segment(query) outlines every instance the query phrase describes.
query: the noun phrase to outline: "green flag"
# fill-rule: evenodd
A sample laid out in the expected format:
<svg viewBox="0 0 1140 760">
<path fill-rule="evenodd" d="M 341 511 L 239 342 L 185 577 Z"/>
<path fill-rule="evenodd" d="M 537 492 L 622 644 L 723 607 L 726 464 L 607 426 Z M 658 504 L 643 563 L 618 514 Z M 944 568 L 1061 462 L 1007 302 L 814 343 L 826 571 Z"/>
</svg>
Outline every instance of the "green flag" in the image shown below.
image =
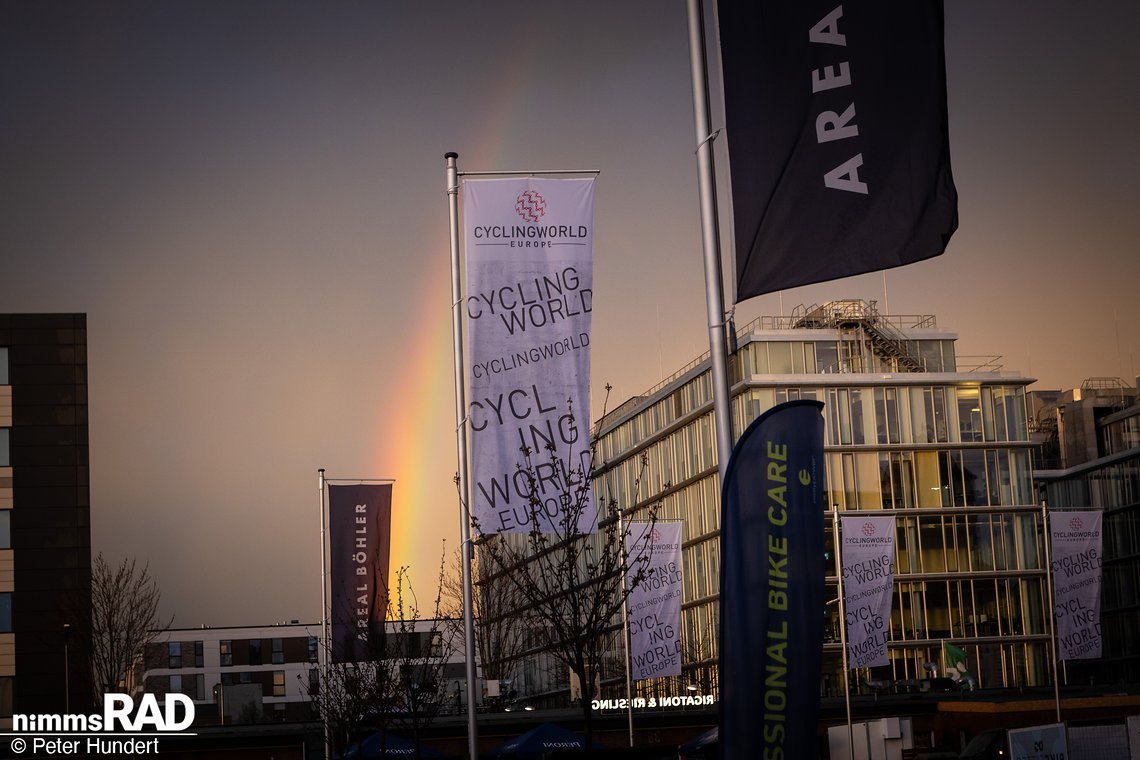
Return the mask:
<svg viewBox="0 0 1140 760">
<path fill-rule="evenodd" d="M 970 674 L 966 665 L 967 656 L 965 651 L 958 647 L 949 643 L 943 642 L 943 656 L 945 667 L 946 675 L 956 682 L 963 682 Z"/>
</svg>

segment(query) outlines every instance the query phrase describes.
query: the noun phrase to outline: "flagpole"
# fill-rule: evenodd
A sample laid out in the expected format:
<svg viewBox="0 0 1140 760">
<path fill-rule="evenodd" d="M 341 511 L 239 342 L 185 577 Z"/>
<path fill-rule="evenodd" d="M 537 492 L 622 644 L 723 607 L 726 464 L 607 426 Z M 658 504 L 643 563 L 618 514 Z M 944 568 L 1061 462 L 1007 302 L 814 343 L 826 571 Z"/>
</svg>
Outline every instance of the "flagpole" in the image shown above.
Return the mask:
<svg viewBox="0 0 1140 760">
<path fill-rule="evenodd" d="M 848 670 L 846 634 L 845 606 L 841 557 L 841 546 L 838 505 L 836 503 L 833 510 L 833 529 L 835 562 L 837 579 L 839 622 L 842 653 L 842 663 L 847 724 L 849 733 L 849 746 L 852 760 L 854 756 L 854 741 Z"/>
<path fill-rule="evenodd" d="M 731 418 L 731 397 L 727 366 L 726 337 L 726 321 L 724 305 L 712 141 L 715 135 L 710 132 L 703 8 L 700 0 L 687 0 L 689 41 L 696 138 L 698 142 L 697 155 L 707 314 L 718 465 L 720 481 L 723 486 L 733 445 Z"/>
<path fill-rule="evenodd" d="M 1043 498 L 1041 502 L 1042 515 L 1043 539 L 1045 554 L 1045 568 L 1049 611 L 1050 645 L 1054 685 L 1056 719 L 1058 723 L 1062 722 L 1059 689 L 1058 656 L 1056 637 L 1054 592 L 1052 584 L 1051 557 L 1051 536 L 1049 528 L 1049 521 L 1047 503 Z"/>
<path fill-rule="evenodd" d="M 458 187 L 457 152 L 447 152 L 444 157 L 447 163 L 446 184 L 449 207 L 450 247 L 452 279 L 452 314 L 457 451 L 458 467 L 457 474 L 460 505 L 461 560 L 464 603 L 464 636 L 467 689 L 468 754 L 470 760 L 477 760 L 478 756 L 476 711 L 476 681 L 472 575 L 472 564 L 474 552 L 468 508 L 468 489 L 466 411 L 462 330 L 463 326 L 461 306 L 463 302 L 460 270 L 458 203 Z"/>
<path fill-rule="evenodd" d="M 621 592 L 624 599 L 622 609 L 623 642 L 625 653 L 625 665 L 629 742 L 630 747 L 634 747 L 634 730 L 632 704 L 632 670 L 630 646 L 629 607 L 629 599 L 627 591 L 628 559 L 624 521 L 624 515 L 619 509 L 618 520 L 619 535 L 621 542 L 621 557 L 622 563 Z"/>
<path fill-rule="evenodd" d="M 318 651 L 318 659 L 324 661 L 320 663 L 323 672 L 327 673 L 330 645 L 328 637 L 328 606 L 326 540 L 325 469 L 319 467 L 319 488 L 321 555 L 321 588 L 322 602 L 321 619 L 322 645 Z M 326 760 L 330 760 L 331 754 L 331 736 L 328 716 L 326 710 L 321 711 L 323 735 L 323 755 Z"/>
</svg>

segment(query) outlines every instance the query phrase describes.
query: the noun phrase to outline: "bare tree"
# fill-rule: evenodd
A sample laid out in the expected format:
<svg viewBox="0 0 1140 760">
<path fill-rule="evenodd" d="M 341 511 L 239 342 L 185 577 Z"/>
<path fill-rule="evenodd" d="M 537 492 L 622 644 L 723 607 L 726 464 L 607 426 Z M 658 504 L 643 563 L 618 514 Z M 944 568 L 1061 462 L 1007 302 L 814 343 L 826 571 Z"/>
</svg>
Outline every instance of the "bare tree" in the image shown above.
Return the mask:
<svg viewBox="0 0 1140 760">
<path fill-rule="evenodd" d="M 519 655 L 524 651 L 526 626 L 524 619 L 517 614 L 523 603 L 515 585 L 502 574 L 493 574 L 491 563 L 477 555 L 472 563 L 473 593 L 473 616 L 475 620 L 475 642 L 482 678 L 501 682 L 509 682 L 513 677 Z M 445 612 L 456 624 L 455 636 L 461 640 L 463 620 L 462 552 L 455 555 L 451 571 L 444 579 L 442 588 L 445 602 Z"/>
<path fill-rule="evenodd" d="M 523 447 L 519 470 L 528 486 L 525 498 L 531 529 L 527 534 L 503 534 L 483 537 L 478 546 L 495 579 L 507 579 L 524 603 L 512 614 L 532 621 L 532 633 L 543 651 L 570 671 L 580 685 L 580 703 L 587 742 L 592 742 L 591 702 L 594 698 L 605 655 L 611 649 L 618 618 L 630 591 L 643 580 L 648 564 L 648 557 L 636 558 L 629 585 L 623 588 L 624 546 L 629 530 L 620 528 L 620 515 L 638 505 L 620 505 L 611 498 L 598 498 L 596 533 L 589 517 L 592 507 L 593 467 L 570 469 L 551 444 L 536 462 L 535 452 Z M 538 519 L 546 508 L 539 484 L 540 467 L 562 475 L 557 496 L 563 510 L 554 520 Z M 653 528 L 659 504 L 640 506 L 639 517 L 648 518 L 648 529 Z M 643 478 L 649 461 L 643 455 L 637 485 Z M 591 463 L 596 451 L 596 440 L 591 443 Z"/>
<path fill-rule="evenodd" d="M 323 642 L 325 664 L 319 668 L 317 681 L 309 683 L 309 695 L 329 730 L 334 755 L 350 746 L 354 737 L 358 737 L 365 729 L 384 730 L 391 706 L 388 700 L 391 691 L 389 666 L 378 657 L 369 661 L 354 663 L 331 663 L 331 647 Z M 369 650 L 374 651 L 382 649 L 383 643 L 369 639 Z"/>
<path fill-rule="evenodd" d="M 409 579 L 408 568 L 402 566 L 397 573 L 394 594 L 388 594 L 387 621 L 382 635 L 370 635 L 367 642 L 368 660 L 354 663 L 333 663 L 327 645 L 325 663 L 309 691 L 312 700 L 332 731 L 334 748 L 346 748 L 366 732 L 379 731 L 385 736 L 390 729 L 399 729 L 410 734 L 419 757 L 421 736 L 438 715 L 443 705 L 445 689 L 444 668 L 456 650 L 455 627 L 443 615 L 442 592 L 437 592 L 430 617 L 423 614 Z M 443 563 L 441 559 L 440 576 L 442 582 Z"/>
<path fill-rule="evenodd" d="M 164 621 L 159 617 L 160 592 L 146 565 L 139 569 L 135 559 L 125 559 L 117 566 L 110 566 L 100 552 L 92 563 L 92 615 L 91 664 L 93 672 L 94 698 L 98 704 L 105 692 L 118 690 L 120 685 L 144 655 L 146 647 L 172 622 L 173 617 Z"/>
</svg>

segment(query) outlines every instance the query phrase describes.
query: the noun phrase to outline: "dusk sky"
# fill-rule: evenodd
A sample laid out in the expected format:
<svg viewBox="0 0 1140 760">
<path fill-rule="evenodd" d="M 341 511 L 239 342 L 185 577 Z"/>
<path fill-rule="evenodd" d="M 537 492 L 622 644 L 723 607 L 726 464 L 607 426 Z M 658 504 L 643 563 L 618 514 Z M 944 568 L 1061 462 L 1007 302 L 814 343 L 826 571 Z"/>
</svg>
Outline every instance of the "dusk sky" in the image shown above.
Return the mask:
<svg viewBox="0 0 1140 760">
<path fill-rule="evenodd" d="M 88 316 L 91 493 L 93 551 L 148 562 L 177 626 L 248 625 L 321 617 L 317 468 L 334 477 L 394 477 L 393 566 L 409 564 L 423 604 L 432 593 L 443 540 L 452 553 L 458 541 L 445 151 L 457 151 L 461 170 L 598 169 L 592 389 L 596 415 L 609 382 L 613 407 L 708 350 L 685 5 L 683 0 L 507 2 L 92 1 L 10 0 L 0 4 L 0 312 L 85 312 Z M 930 314 L 959 335 L 958 354 L 1001 355 L 1004 370 L 1039 379 L 1034 388 L 1070 388 L 1095 375 L 1133 379 L 1140 370 L 1140 85 L 1140 4 L 1133 0 L 998 2 L 951 0 L 945 4 L 951 150 L 961 225 L 944 256 L 887 273 L 871 274 L 753 299 L 737 307 L 737 322 L 835 298 L 865 298 L 896 314 Z"/>
</svg>

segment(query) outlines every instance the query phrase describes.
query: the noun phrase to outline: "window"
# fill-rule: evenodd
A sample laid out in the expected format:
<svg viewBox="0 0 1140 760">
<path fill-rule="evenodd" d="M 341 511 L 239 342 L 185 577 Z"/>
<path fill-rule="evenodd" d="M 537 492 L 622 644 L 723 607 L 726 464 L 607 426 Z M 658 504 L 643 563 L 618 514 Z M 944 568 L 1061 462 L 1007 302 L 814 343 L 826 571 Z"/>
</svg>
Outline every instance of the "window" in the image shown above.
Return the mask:
<svg viewBox="0 0 1140 760">
<path fill-rule="evenodd" d="M 315 668 L 311 668 L 308 672 L 308 677 L 309 687 L 308 692 L 310 696 L 319 694 L 320 688 L 320 679 L 319 670 Z"/>
<path fill-rule="evenodd" d="M 768 344 L 769 366 L 771 374 L 791 374 L 793 370 L 792 350 L 792 344 L 787 342 L 773 342 Z M 801 348 L 802 353 L 802 344 L 799 344 Z"/>
<path fill-rule="evenodd" d="M 283 639 L 279 638 L 273 638 L 271 641 L 271 646 L 272 650 L 271 655 L 273 664 L 283 664 L 285 661 L 284 652 Z"/>
<path fill-rule="evenodd" d="M 0 467 L 4 467 L 9 466 L 10 462 L 9 428 L 0 428 Z"/>
<path fill-rule="evenodd" d="M 313 663 L 318 662 L 319 657 L 318 652 L 318 639 L 314 636 L 309 636 L 307 645 L 308 649 L 308 662 Z"/>
<path fill-rule="evenodd" d="M 249 641 L 248 649 L 249 651 L 249 665 L 262 665 L 262 640 L 253 639 Z"/>
<path fill-rule="evenodd" d="M 0 718 L 11 717 L 13 714 L 13 691 L 14 677 L 10 676 L 4 676 L 0 678 Z M 5 367 L 0 362 L 0 372 Z M 6 349 L 0 349 L 1 353 Z"/>
<path fill-rule="evenodd" d="M 8 347 L 0 347 L 0 385 L 9 385 L 8 355 Z M 12 713 L 8 712 L 9 716 Z"/>
<path fill-rule="evenodd" d="M 0 509 L 0 549 L 11 549 L 10 510 L 4 510 Z"/>
<path fill-rule="evenodd" d="M 183 689 L 182 677 L 181 674 L 174 674 L 169 676 L 168 693 L 182 693 Z"/>
<path fill-rule="evenodd" d="M 273 687 L 272 696 L 277 697 L 282 697 L 286 696 L 285 685 L 285 671 L 274 671 L 272 675 L 273 677 Z"/>
<path fill-rule="evenodd" d="M 962 442 L 978 442 L 983 440 L 983 430 L 981 408 L 980 392 L 978 388 L 957 388 L 957 404 L 960 432 Z"/>
<path fill-rule="evenodd" d="M 886 388 L 875 388 L 873 393 L 874 399 L 877 436 L 878 444 L 896 444 L 901 442 L 898 406 L 897 389 L 888 387 Z"/>
<path fill-rule="evenodd" d="M 839 371 L 839 363 L 837 346 L 835 341 L 819 341 L 814 343 L 816 354 L 817 372 L 828 373 L 834 373 Z"/>
<path fill-rule="evenodd" d="M 194 641 L 194 667 L 199 668 L 204 667 L 204 642 L 200 641 Z"/>
<path fill-rule="evenodd" d="M 168 668 L 182 668 L 182 651 L 181 642 L 168 642 Z"/>
<path fill-rule="evenodd" d="M 0 593 L 0 633 L 8 633 L 12 632 L 12 592 Z"/>
<path fill-rule="evenodd" d="M 219 642 L 220 664 L 222 666 L 233 666 L 232 644 L 232 640 L 222 640 Z"/>
</svg>

